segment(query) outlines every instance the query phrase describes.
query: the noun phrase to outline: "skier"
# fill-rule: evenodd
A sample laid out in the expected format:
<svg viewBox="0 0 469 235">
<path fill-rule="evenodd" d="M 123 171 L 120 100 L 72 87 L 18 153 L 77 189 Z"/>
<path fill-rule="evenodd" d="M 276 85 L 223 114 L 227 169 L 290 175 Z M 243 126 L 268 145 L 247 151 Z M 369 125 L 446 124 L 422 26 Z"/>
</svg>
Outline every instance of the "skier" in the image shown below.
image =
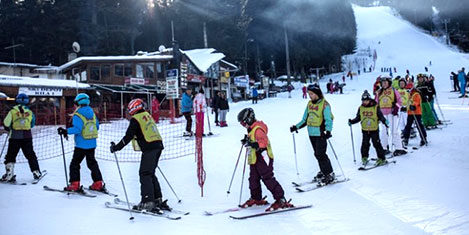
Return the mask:
<svg viewBox="0 0 469 235">
<path fill-rule="evenodd" d="M 247 147 L 248 155 L 248 163 L 250 167 L 249 185 L 251 198 L 240 206 L 244 208 L 256 205 L 265 205 L 269 203 L 262 198 L 262 194 L 260 181 L 262 181 L 274 197 L 275 201 L 266 211 L 270 211 L 284 208 L 295 207 L 287 201 L 284 196 L 284 190 L 274 176 L 273 167 L 273 155 L 270 142 L 267 136 L 268 130 L 267 126 L 261 121 L 256 120 L 253 109 L 249 108 L 245 108 L 237 115 L 238 122 L 247 129 L 248 133 L 240 142 Z"/>
<path fill-rule="evenodd" d="M 98 136 L 99 122 L 90 105 L 90 99 L 88 95 L 84 93 L 80 93 L 75 97 L 74 104 L 78 107 L 73 114 L 72 123 L 72 127 L 65 129 L 61 127 L 58 128 L 58 134 L 67 138 L 68 134 L 74 134 L 75 146 L 74 152 L 70 166 L 70 184 L 63 190 L 70 191 L 82 191 L 83 189 L 80 183 L 80 164 L 86 156 L 86 163 L 91 172 L 93 183 L 88 189 L 99 191 L 105 191 L 102 175 L 99 168 L 98 163 L 95 158 L 96 140 Z"/>
<path fill-rule="evenodd" d="M 212 110 L 212 114 L 215 114 L 215 122 L 216 126 L 220 126 L 220 123 L 218 118 L 219 116 L 218 105 L 219 107 L 219 101 L 220 93 L 222 92 L 215 92 L 214 96 L 211 103 Z"/>
<path fill-rule="evenodd" d="M 152 104 L 152 116 L 156 123 L 159 123 L 159 112 L 160 104 L 159 100 L 155 97 L 153 97 Z"/>
<path fill-rule="evenodd" d="M 459 92 L 460 90 L 458 79 L 458 74 L 457 74 L 453 72 L 451 72 L 451 79 L 453 82 L 453 86 L 454 90 L 451 92 Z"/>
<path fill-rule="evenodd" d="M 220 96 L 219 98 L 218 105 L 220 116 L 220 127 L 225 127 L 227 126 L 226 119 L 227 112 L 229 112 L 229 105 L 224 92 L 220 92 Z"/>
<path fill-rule="evenodd" d="M 400 76 L 396 76 L 393 80 L 392 83 L 392 87 L 395 89 L 399 89 L 399 81 L 401 77 Z"/>
<path fill-rule="evenodd" d="M 141 202 L 133 208 L 137 210 L 145 210 L 158 213 L 162 212 L 159 210 L 172 210 L 167 204 L 167 200 L 163 200 L 161 190 L 155 171 L 158 166 L 158 162 L 164 147 L 162 142 L 162 138 L 155 122 L 149 113 L 145 110 L 145 103 L 140 99 L 133 99 L 128 105 L 128 112 L 132 117 L 124 137 L 116 144 L 112 141 L 110 149 L 111 153 L 122 150 L 130 141 L 135 151 L 142 151 L 139 173 L 141 196 Z"/>
<path fill-rule="evenodd" d="M 258 98 L 258 91 L 256 87 L 254 85 L 252 88 L 252 104 L 257 104 Z"/>
<path fill-rule="evenodd" d="M 42 176 L 36 155 L 33 148 L 32 135 L 31 130 L 35 125 L 35 116 L 34 114 L 27 105 L 29 102 L 29 97 L 23 93 L 19 93 L 16 97 L 15 101 L 18 104 L 12 108 L 8 113 L 3 122 L 4 128 L 5 130 L 10 132 L 9 138 L 9 142 L 4 164 L 5 164 L 6 173 L 2 176 L 1 180 L 3 181 L 16 182 L 16 176 L 14 173 L 14 166 L 16 162 L 16 158 L 20 148 L 27 160 L 34 179 L 38 179 Z"/>
<path fill-rule="evenodd" d="M 441 125 L 442 123 L 439 119 L 439 118 L 436 111 L 434 107 L 434 102 L 437 95 L 435 86 L 434 85 L 434 79 L 435 79 L 433 75 L 430 75 L 426 80 L 427 87 L 428 87 L 430 92 L 429 97 L 429 101 L 431 109 L 431 110 L 435 119 L 436 123 Z"/>
<path fill-rule="evenodd" d="M 353 119 L 348 119 L 348 125 L 350 126 L 356 123 L 361 122 L 362 135 L 363 135 L 362 140 L 361 152 L 362 158 L 362 164 L 365 165 L 369 162 L 368 158 L 369 154 L 370 138 L 377 153 L 378 159 L 376 163 L 378 166 L 386 164 L 385 153 L 380 141 L 379 136 L 379 120 L 388 128 L 388 121 L 384 117 L 377 104 L 375 100 L 373 100 L 367 90 L 365 90 L 361 97 L 362 104 L 359 108 L 356 117 Z"/>
<path fill-rule="evenodd" d="M 407 122 L 404 131 L 403 145 L 406 146 L 408 145 L 408 141 L 410 136 L 411 129 L 414 122 L 415 121 L 418 128 L 419 134 L 421 139 L 420 143 L 420 147 L 427 144 L 427 136 L 426 131 L 422 122 L 422 100 L 420 94 L 417 89 L 413 88 L 412 88 L 410 92 L 409 107 L 408 111 Z"/>
<path fill-rule="evenodd" d="M 400 134 L 397 130 L 398 118 L 398 114 L 400 107 L 402 103 L 399 93 L 391 87 L 391 77 L 381 77 L 381 88 L 376 91 L 376 98 L 375 98 L 378 103 L 382 113 L 391 125 L 391 132 L 392 144 L 394 145 L 395 149 L 393 153 L 394 156 L 402 155 L 407 153 L 403 148 Z M 391 148 L 388 144 L 388 130 L 383 128 L 381 132 L 380 140 L 382 141 L 383 149 L 386 149 L 386 154 L 391 153 Z"/>
<path fill-rule="evenodd" d="M 314 180 L 324 184 L 328 184 L 334 181 L 335 177 L 331 163 L 326 153 L 327 149 L 327 139 L 333 136 L 331 134 L 333 122 L 333 117 L 329 103 L 325 99 L 320 88 L 317 84 L 308 86 L 308 93 L 311 99 L 308 103 L 301 121 L 297 124 L 290 127 L 290 131 L 293 132 L 306 126 L 308 131 L 310 141 L 314 150 L 314 154 L 318 162 L 320 170 L 314 178 Z"/>
<path fill-rule="evenodd" d="M 418 80 L 416 89 L 419 91 L 421 97 L 422 119 L 423 125 L 428 129 L 432 129 L 436 127 L 436 121 L 433 113 L 431 109 L 430 100 L 432 95 L 427 83 L 425 81 L 426 74 L 418 74 L 417 76 L 417 80 Z"/>
<path fill-rule="evenodd" d="M 465 69 L 464 67 L 459 71 L 458 75 L 458 79 L 460 84 L 460 90 L 461 96 L 460 94 L 459 98 L 467 98 L 466 91 L 466 78 Z"/>
<path fill-rule="evenodd" d="M 400 109 L 399 118 L 399 128 L 401 131 L 401 137 L 403 134 L 404 128 L 405 128 L 407 117 L 407 111 L 408 103 L 410 95 L 407 88 L 406 89 L 407 84 L 406 80 L 403 78 L 402 77 L 399 81 L 399 87 L 398 91 L 402 101 L 402 104 Z"/>
<path fill-rule="evenodd" d="M 191 97 L 192 89 L 188 86 L 186 90 L 183 94 L 181 102 L 181 112 L 184 116 L 187 122 L 186 123 L 186 130 L 183 135 L 184 136 L 192 136 L 193 132 L 191 131 L 192 127 L 192 117 L 191 117 L 193 109 L 193 103 Z"/>
<path fill-rule="evenodd" d="M 305 99 L 307 99 L 307 84 L 305 83 L 302 89 L 303 94 L 302 98 Z"/>
<path fill-rule="evenodd" d="M 198 131 L 199 131 L 203 137 L 204 135 L 205 137 L 204 130 L 204 112 L 206 108 L 206 98 L 204 94 L 204 91 L 201 87 L 199 91 L 199 92 L 195 97 L 193 103 L 193 109 L 195 114 L 196 120 L 196 125 L 200 125 L 200 130 L 198 129 L 195 130 Z"/>
</svg>

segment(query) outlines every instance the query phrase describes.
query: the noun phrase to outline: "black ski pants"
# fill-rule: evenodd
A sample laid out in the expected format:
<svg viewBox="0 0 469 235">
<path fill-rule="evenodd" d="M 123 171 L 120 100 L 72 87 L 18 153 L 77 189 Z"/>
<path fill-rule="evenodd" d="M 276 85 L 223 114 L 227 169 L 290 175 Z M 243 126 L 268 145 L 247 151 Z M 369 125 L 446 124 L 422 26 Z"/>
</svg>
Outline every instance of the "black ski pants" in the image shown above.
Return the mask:
<svg viewBox="0 0 469 235">
<path fill-rule="evenodd" d="M 318 162 L 319 166 L 320 169 L 323 174 L 327 175 L 333 172 L 333 169 L 330 160 L 327 155 L 326 153 L 327 149 L 327 139 L 323 137 L 315 136 L 309 136 L 311 144 L 312 144 L 314 150 L 314 154 Z"/>
<path fill-rule="evenodd" d="M 95 148 L 89 149 L 84 149 L 76 147 L 75 146 L 74 152 L 71 163 L 70 164 L 70 182 L 79 181 L 80 181 L 80 164 L 86 156 L 86 160 L 87 166 L 90 169 L 93 182 L 99 181 L 103 181 L 102 176 L 97 162 L 95 158 Z"/>
<path fill-rule="evenodd" d="M 4 164 L 11 163 L 15 163 L 16 161 L 17 153 L 18 155 L 20 149 L 22 150 L 24 155 L 28 161 L 31 172 L 35 171 L 36 170 L 40 170 L 39 167 L 38 161 L 35 153 L 33 149 L 33 145 L 32 140 L 31 138 L 25 139 L 14 139 L 10 138 L 7 153 L 5 157 L 5 161 Z"/>
<path fill-rule="evenodd" d="M 377 153 L 378 158 L 381 159 L 385 160 L 385 152 L 380 141 L 379 134 L 379 130 L 375 130 L 377 131 L 362 131 L 362 141 L 361 152 L 362 158 L 367 158 L 369 157 L 370 139 L 371 139 L 373 146 L 375 149 Z"/>
<path fill-rule="evenodd" d="M 192 124 L 191 112 L 187 112 L 183 113 L 184 116 L 187 121 L 186 124 L 186 130 L 187 132 L 191 132 Z"/>
<path fill-rule="evenodd" d="M 154 150 L 145 151 L 142 155 L 140 164 L 139 175 L 141 187 L 141 202 L 145 202 L 154 201 L 158 198 L 162 198 L 161 188 L 157 178 L 155 174 L 156 169 L 158 166 L 159 159 L 163 149 L 152 149 Z"/>
<path fill-rule="evenodd" d="M 423 125 L 421 118 L 421 115 L 415 115 L 409 114 L 407 118 L 407 122 L 404 131 L 404 139 L 409 139 L 410 134 L 412 126 L 413 123 L 416 122 L 417 128 L 418 129 L 421 140 L 425 140 L 426 143 L 426 138 L 427 136 L 425 128 Z"/>
</svg>

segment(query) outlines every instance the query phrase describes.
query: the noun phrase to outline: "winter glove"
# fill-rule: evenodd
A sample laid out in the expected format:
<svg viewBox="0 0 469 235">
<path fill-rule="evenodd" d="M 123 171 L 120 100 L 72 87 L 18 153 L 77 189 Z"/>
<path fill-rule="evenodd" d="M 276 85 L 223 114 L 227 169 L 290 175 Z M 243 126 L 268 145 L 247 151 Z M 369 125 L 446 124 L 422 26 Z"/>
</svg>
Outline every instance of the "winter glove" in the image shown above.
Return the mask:
<svg viewBox="0 0 469 235">
<path fill-rule="evenodd" d="M 348 125 L 351 126 L 353 124 L 351 122 L 353 121 L 350 119 L 348 119 Z"/>
<path fill-rule="evenodd" d="M 296 131 L 297 133 L 298 128 L 294 125 L 293 124 L 290 128 L 290 132 L 295 132 Z"/>
<path fill-rule="evenodd" d="M 110 151 L 112 153 L 116 152 L 117 151 L 118 151 L 116 147 L 116 146 L 115 142 L 111 142 Z"/>
<path fill-rule="evenodd" d="M 248 142 L 246 146 L 248 146 L 255 149 L 259 149 L 259 144 L 256 142 Z"/>
<path fill-rule="evenodd" d="M 411 111 L 415 111 L 416 110 L 416 106 L 412 105 L 410 105 L 409 108 Z"/>
<path fill-rule="evenodd" d="M 326 131 L 325 135 L 324 133 L 324 138 L 327 139 L 331 138 L 332 136 L 330 131 Z"/>
<path fill-rule="evenodd" d="M 8 132 L 10 131 L 10 128 L 6 126 L 4 126 L 4 130 Z"/>
<path fill-rule="evenodd" d="M 397 106 L 394 106 L 392 110 L 392 114 L 393 116 L 397 116 L 398 115 L 399 109 Z"/>
<path fill-rule="evenodd" d="M 241 141 L 242 145 L 246 146 L 249 141 L 248 137 L 246 134 L 242 140 L 241 138 Z"/>
<path fill-rule="evenodd" d="M 407 112 L 407 108 L 404 106 L 402 106 L 400 110 L 402 112 Z"/>
<path fill-rule="evenodd" d="M 63 135 L 65 137 L 63 138 L 68 138 L 68 134 L 67 130 L 61 127 L 60 126 L 57 130 L 59 135 Z"/>
</svg>

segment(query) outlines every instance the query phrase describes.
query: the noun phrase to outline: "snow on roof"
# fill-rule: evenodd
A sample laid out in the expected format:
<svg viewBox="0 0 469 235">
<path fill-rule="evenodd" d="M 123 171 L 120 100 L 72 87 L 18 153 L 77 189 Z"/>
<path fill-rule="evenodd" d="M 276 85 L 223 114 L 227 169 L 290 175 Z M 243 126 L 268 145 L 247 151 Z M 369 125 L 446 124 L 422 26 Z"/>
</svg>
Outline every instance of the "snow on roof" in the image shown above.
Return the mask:
<svg viewBox="0 0 469 235">
<path fill-rule="evenodd" d="M 0 98 L 8 98 L 8 96 L 4 93 L 0 92 Z"/>
<path fill-rule="evenodd" d="M 90 88 L 90 85 L 82 83 L 76 83 L 76 81 L 72 80 L 50 79 L 39 78 L 23 77 L 14 76 L 0 75 L 0 86 L 14 86 L 37 87 L 46 87 L 69 88 L 81 88 L 83 89 Z"/>
<path fill-rule="evenodd" d="M 222 53 L 212 53 L 217 50 L 211 48 L 206 48 L 202 49 L 196 49 L 184 51 L 183 52 L 191 61 L 201 72 L 207 72 L 207 71 L 211 65 L 219 61 L 225 57 L 226 56 Z"/>
<path fill-rule="evenodd" d="M 113 61 L 140 60 L 170 60 L 174 57 L 171 55 L 150 55 L 146 54 L 148 55 L 143 55 L 121 56 L 86 56 L 77 58 L 69 62 L 58 67 L 58 71 L 62 71 L 80 62 L 85 61 Z"/>
<path fill-rule="evenodd" d="M 57 68 L 57 66 L 45 65 L 28 64 L 26 63 L 16 63 L 0 62 L 0 66 L 4 66 L 19 67 L 26 67 L 40 69 L 38 68 L 47 69 L 52 69 Z"/>
<path fill-rule="evenodd" d="M 238 67 L 237 66 L 233 64 L 228 62 L 229 61 L 223 60 L 221 60 L 221 62 L 233 68 L 234 69 L 238 70 Z"/>
</svg>

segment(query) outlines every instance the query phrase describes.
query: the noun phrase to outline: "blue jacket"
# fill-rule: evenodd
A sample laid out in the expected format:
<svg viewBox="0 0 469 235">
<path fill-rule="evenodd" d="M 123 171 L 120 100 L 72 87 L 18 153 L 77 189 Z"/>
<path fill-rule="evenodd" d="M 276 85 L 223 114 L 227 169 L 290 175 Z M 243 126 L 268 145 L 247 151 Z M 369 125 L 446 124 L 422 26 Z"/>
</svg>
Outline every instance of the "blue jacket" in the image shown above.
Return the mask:
<svg viewBox="0 0 469 235">
<path fill-rule="evenodd" d="M 74 134 L 75 146 L 76 147 L 84 149 L 91 149 L 96 148 L 96 139 L 92 139 L 86 140 L 83 138 L 81 134 L 83 126 L 83 121 L 76 115 L 74 115 L 72 120 L 72 124 L 73 126 L 67 129 L 68 134 Z M 78 109 L 77 112 L 85 117 L 85 118 L 90 119 L 92 118 L 94 114 L 93 109 L 89 106 L 83 106 Z M 99 131 L 99 122 L 97 118 L 96 119 L 96 126 Z"/>
<path fill-rule="evenodd" d="M 332 131 L 333 122 L 332 117 L 331 109 L 330 105 L 325 105 L 323 112 L 325 129 L 327 131 Z M 321 136 L 321 134 L 320 127 L 307 126 L 307 128 L 309 136 Z M 296 126 L 298 129 L 302 128 L 306 124 L 308 117 L 308 107 L 307 105 L 302 119 Z"/>
<path fill-rule="evenodd" d="M 252 97 L 258 97 L 258 90 L 255 88 L 253 88 L 252 91 Z"/>
<path fill-rule="evenodd" d="M 181 104 L 181 113 L 192 112 L 193 105 L 192 100 L 188 94 L 187 93 L 183 93 Z"/>
<path fill-rule="evenodd" d="M 466 80 L 466 76 L 464 72 L 460 71 L 458 74 L 458 78 L 459 82 L 464 83 Z"/>
</svg>

